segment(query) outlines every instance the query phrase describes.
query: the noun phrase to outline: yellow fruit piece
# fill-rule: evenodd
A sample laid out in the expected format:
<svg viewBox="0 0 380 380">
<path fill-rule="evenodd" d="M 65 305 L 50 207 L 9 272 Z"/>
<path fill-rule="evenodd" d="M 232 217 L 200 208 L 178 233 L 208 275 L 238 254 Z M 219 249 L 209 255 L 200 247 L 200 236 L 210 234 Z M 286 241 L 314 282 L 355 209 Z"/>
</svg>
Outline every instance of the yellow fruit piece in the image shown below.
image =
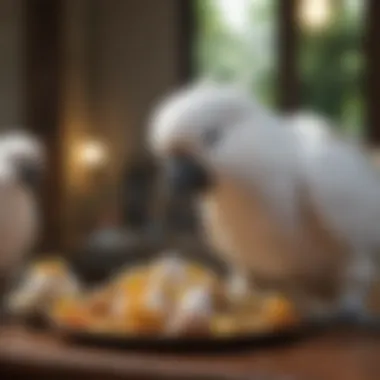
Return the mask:
<svg viewBox="0 0 380 380">
<path fill-rule="evenodd" d="M 142 301 L 132 304 L 127 315 L 127 323 L 136 333 L 147 334 L 155 334 L 159 333 L 163 330 L 165 322 L 165 315 L 164 311 L 151 308 L 147 307 Z"/>
<path fill-rule="evenodd" d="M 208 285 L 214 285 L 217 281 L 217 276 L 210 270 L 198 264 L 192 263 L 193 264 L 188 264 L 186 268 L 187 278 L 188 281 L 193 284 L 199 285 L 203 284 Z"/>
<path fill-rule="evenodd" d="M 63 315 L 71 311 L 75 308 L 75 309 L 79 307 L 79 300 L 78 300 L 71 298 L 61 298 L 54 302 L 52 306 L 51 313 L 55 315 Z"/>
<path fill-rule="evenodd" d="M 245 314 L 247 315 L 240 316 L 238 321 L 239 325 L 239 332 L 246 335 L 249 334 L 260 334 L 265 333 L 271 330 L 275 327 L 269 320 L 265 318 L 261 315 L 255 314 Z"/>
<path fill-rule="evenodd" d="M 112 299 L 112 292 L 108 289 L 107 289 L 97 292 L 89 297 L 84 303 L 86 308 L 91 315 L 99 317 L 104 317 L 109 314 L 110 308 L 110 303 Z"/>
<path fill-rule="evenodd" d="M 296 312 L 295 308 L 291 301 L 281 296 L 271 296 L 264 300 L 262 311 L 262 316 L 268 323 L 274 327 L 279 327 L 279 328 L 291 326 L 296 324 L 299 319 Z"/>
<path fill-rule="evenodd" d="M 211 331 L 213 335 L 222 337 L 229 336 L 237 335 L 239 332 L 239 325 L 236 316 L 232 314 L 226 314 L 224 315 L 218 315 L 214 316 L 211 320 Z"/>
<path fill-rule="evenodd" d="M 51 315 L 56 322 L 72 328 L 87 328 L 91 321 L 91 316 L 87 309 L 81 304 L 80 300 L 68 299 L 64 299 L 57 301 L 52 310 Z"/>
<path fill-rule="evenodd" d="M 32 267 L 32 269 L 38 272 L 42 272 L 43 274 L 55 276 L 60 276 L 65 274 L 69 271 L 64 261 L 58 258 L 55 258 L 38 262 L 36 262 Z"/>
<path fill-rule="evenodd" d="M 126 296 L 136 298 L 141 298 L 145 292 L 147 287 L 148 283 L 149 274 L 147 268 L 140 268 L 124 274 L 118 278 L 116 282 L 114 287 L 119 290 L 125 291 Z"/>
<path fill-rule="evenodd" d="M 122 334 L 130 334 L 132 331 L 131 327 L 125 322 L 127 321 L 113 320 L 108 318 L 100 319 L 92 319 L 87 328 L 88 331 L 98 333 L 110 335 L 109 334 L 117 335 Z"/>
</svg>

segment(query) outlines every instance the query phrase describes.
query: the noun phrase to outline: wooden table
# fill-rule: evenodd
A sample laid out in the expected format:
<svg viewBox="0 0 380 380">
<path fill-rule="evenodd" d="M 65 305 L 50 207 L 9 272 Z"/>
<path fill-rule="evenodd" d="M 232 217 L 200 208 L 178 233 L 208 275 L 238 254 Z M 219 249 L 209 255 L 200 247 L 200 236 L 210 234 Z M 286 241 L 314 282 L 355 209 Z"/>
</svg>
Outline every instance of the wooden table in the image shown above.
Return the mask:
<svg viewBox="0 0 380 380">
<path fill-rule="evenodd" d="M 293 345 L 261 350 L 251 349 L 244 352 L 213 355 L 192 355 L 140 353 L 131 351 L 115 351 L 71 345 L 44 333 L 36 333 L 7 328 L 0 332 L 0 379 L 15 377 L 28 379 L 33 376 L 39 379 L 159 379 L 188 380 L 192 379 L 207 380 L 367 380 L 380 380 L 380 334 L 349 331 L 335 331 L 301 341 Z"/>
</svg>

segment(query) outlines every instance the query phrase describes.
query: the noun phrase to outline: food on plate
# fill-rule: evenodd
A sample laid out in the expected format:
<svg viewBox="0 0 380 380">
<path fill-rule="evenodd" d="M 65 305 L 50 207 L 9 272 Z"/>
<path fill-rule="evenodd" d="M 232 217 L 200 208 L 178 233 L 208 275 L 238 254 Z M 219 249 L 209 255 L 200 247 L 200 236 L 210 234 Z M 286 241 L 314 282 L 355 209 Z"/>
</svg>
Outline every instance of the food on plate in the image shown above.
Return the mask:
<svg viewBox="0 0 380 380">
<path fill-rule="evenodd" d="M 299 319 L 296 312 L 293 304 L 286 298 L 282 296 L 278 295 L 267 296 L 263 301 L 263 308 L 262 306 L 263 313 L 268 324 L 279 328 L 284 327 L 291 326 L 299 322 Z"/>
<path fill-rule="evenodd" d="M 45 312 L 55 325 L 68 329 L 97 333 L 133 336 L 179 337 L 223 337 L 266 332 L 293 326 L 300 322 L 293 302 L 278 294 L 264 295 L 252 290 L 247 283 L 237 278 L 229 282 L 211 270 L 200 264 L 186 260 L 174 255 L 167 255 L 144 265 L 123 268 L 120 272 L 106 284 L 96 289 L 77 291 L 55 292 L 55 300 Z M 55 278 L 68 278 L 69 273 L 62 264 L 40 263 L 32 267 L 36 272 L 40 271 Z"/>
<path fill-rule="evenodd" d="M 233 274 L 226 283 L 225 288 L 225 293 L 229 303 L 238 306 L 246 303 L 246 301 L 251 299 L 252 291 L 248 282 L 246 278 L 237 274 Z"/>
<path fill-rule="evenodd" d="M 15 315 L 22 315 L 38 313 L 42 313 L 51 307 L 55 300 L 65 297 L 69 297 L 79 293 L 81 287 L 78 280 L 64 261 L 58 258 L 51 258 L 50 260 L 38 261 L 27 268 L 25 275 L 21 282 L 10 294 L 7 301 L 8 310 Z"/>
<path fill-rule="evenodd" d="M 210 288 L 203 284 L 196 287 L 183 291 L 179 298 L 172 318 L 168 320 L 167 333 L 174 336 L 183 335 L 207 335 L 210 330 L 211 319 L 214 312 L 214 302 Z"/>
<path fill-rule="evenodd" d="M 74 328 L 86 328 L 92 324 L 96 317 L 91 311 L 83 302 L 81 298 L 68 298 L 63 298 L 56 301 L 53 308 L 50 311 L 50 316 L 57 322 L 62 325 L 68 325 Z"/>
</svg>

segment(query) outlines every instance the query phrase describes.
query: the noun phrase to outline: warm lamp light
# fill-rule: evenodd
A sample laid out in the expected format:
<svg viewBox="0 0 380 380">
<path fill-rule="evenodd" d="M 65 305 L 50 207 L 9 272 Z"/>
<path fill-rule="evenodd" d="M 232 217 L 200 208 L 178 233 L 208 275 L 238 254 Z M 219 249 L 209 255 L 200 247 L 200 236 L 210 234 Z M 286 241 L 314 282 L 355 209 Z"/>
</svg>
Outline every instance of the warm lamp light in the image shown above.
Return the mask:
<svg viewBox="0 0 380 380">
<path fill-rule="evenodd" d="M 103 144 L 97 141 L 86 141 L 82 146 L 79 153 L 79 157 L 81 162 L 88 167 L 97 167 L 102 166 L 105 162 L 107 158 L 106 150 Z"/>
<path fill-rule="evenodd" d="M 332 12 L 331 4 L 329 0 L 302 0 L 299 13 L 300 21 L 307 27 L 311 29 L 319 29 L 324 27 L 330 20 Z"/>
</svg>

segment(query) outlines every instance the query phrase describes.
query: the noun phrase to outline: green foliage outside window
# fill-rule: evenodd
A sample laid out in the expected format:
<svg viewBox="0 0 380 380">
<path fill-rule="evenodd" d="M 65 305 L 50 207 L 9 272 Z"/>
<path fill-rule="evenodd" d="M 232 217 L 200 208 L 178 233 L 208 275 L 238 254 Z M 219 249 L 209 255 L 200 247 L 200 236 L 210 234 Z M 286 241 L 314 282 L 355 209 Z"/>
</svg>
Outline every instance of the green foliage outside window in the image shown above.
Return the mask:
<svg viewBox="0 0 380 380">
<path fill-rule="evenodd" d="M 299 25 L 299 48 L 296 62 L 300 79 L 301 108 L 314 111 L 328 117 L 345 128 L 346 132 L 358 137 L 363 129 L 363 80 L 364 66 L 362 48 L 364 25 L 363 18 L 364 12 L 362 0 L 341 0 L 335 4 L 330 22 L 319 30 L 309 29 L 305 26 Z M 194 55 L 195 64 L 199 76 L 212 77 L 223 80 L 238 80 L 250 87 L 257 97 L 268 105 L 275 105 L 278 71 L 277 42 L 278 0 L 223 0 L 227 2 L 235 3 L 244 2 L 247 23 L 239 30 L 235 30 L 228 21 L 228 15 L 221 5 L 222 0 L 196 0 L 197 8 L 198 27 Z"/>
</svg>

